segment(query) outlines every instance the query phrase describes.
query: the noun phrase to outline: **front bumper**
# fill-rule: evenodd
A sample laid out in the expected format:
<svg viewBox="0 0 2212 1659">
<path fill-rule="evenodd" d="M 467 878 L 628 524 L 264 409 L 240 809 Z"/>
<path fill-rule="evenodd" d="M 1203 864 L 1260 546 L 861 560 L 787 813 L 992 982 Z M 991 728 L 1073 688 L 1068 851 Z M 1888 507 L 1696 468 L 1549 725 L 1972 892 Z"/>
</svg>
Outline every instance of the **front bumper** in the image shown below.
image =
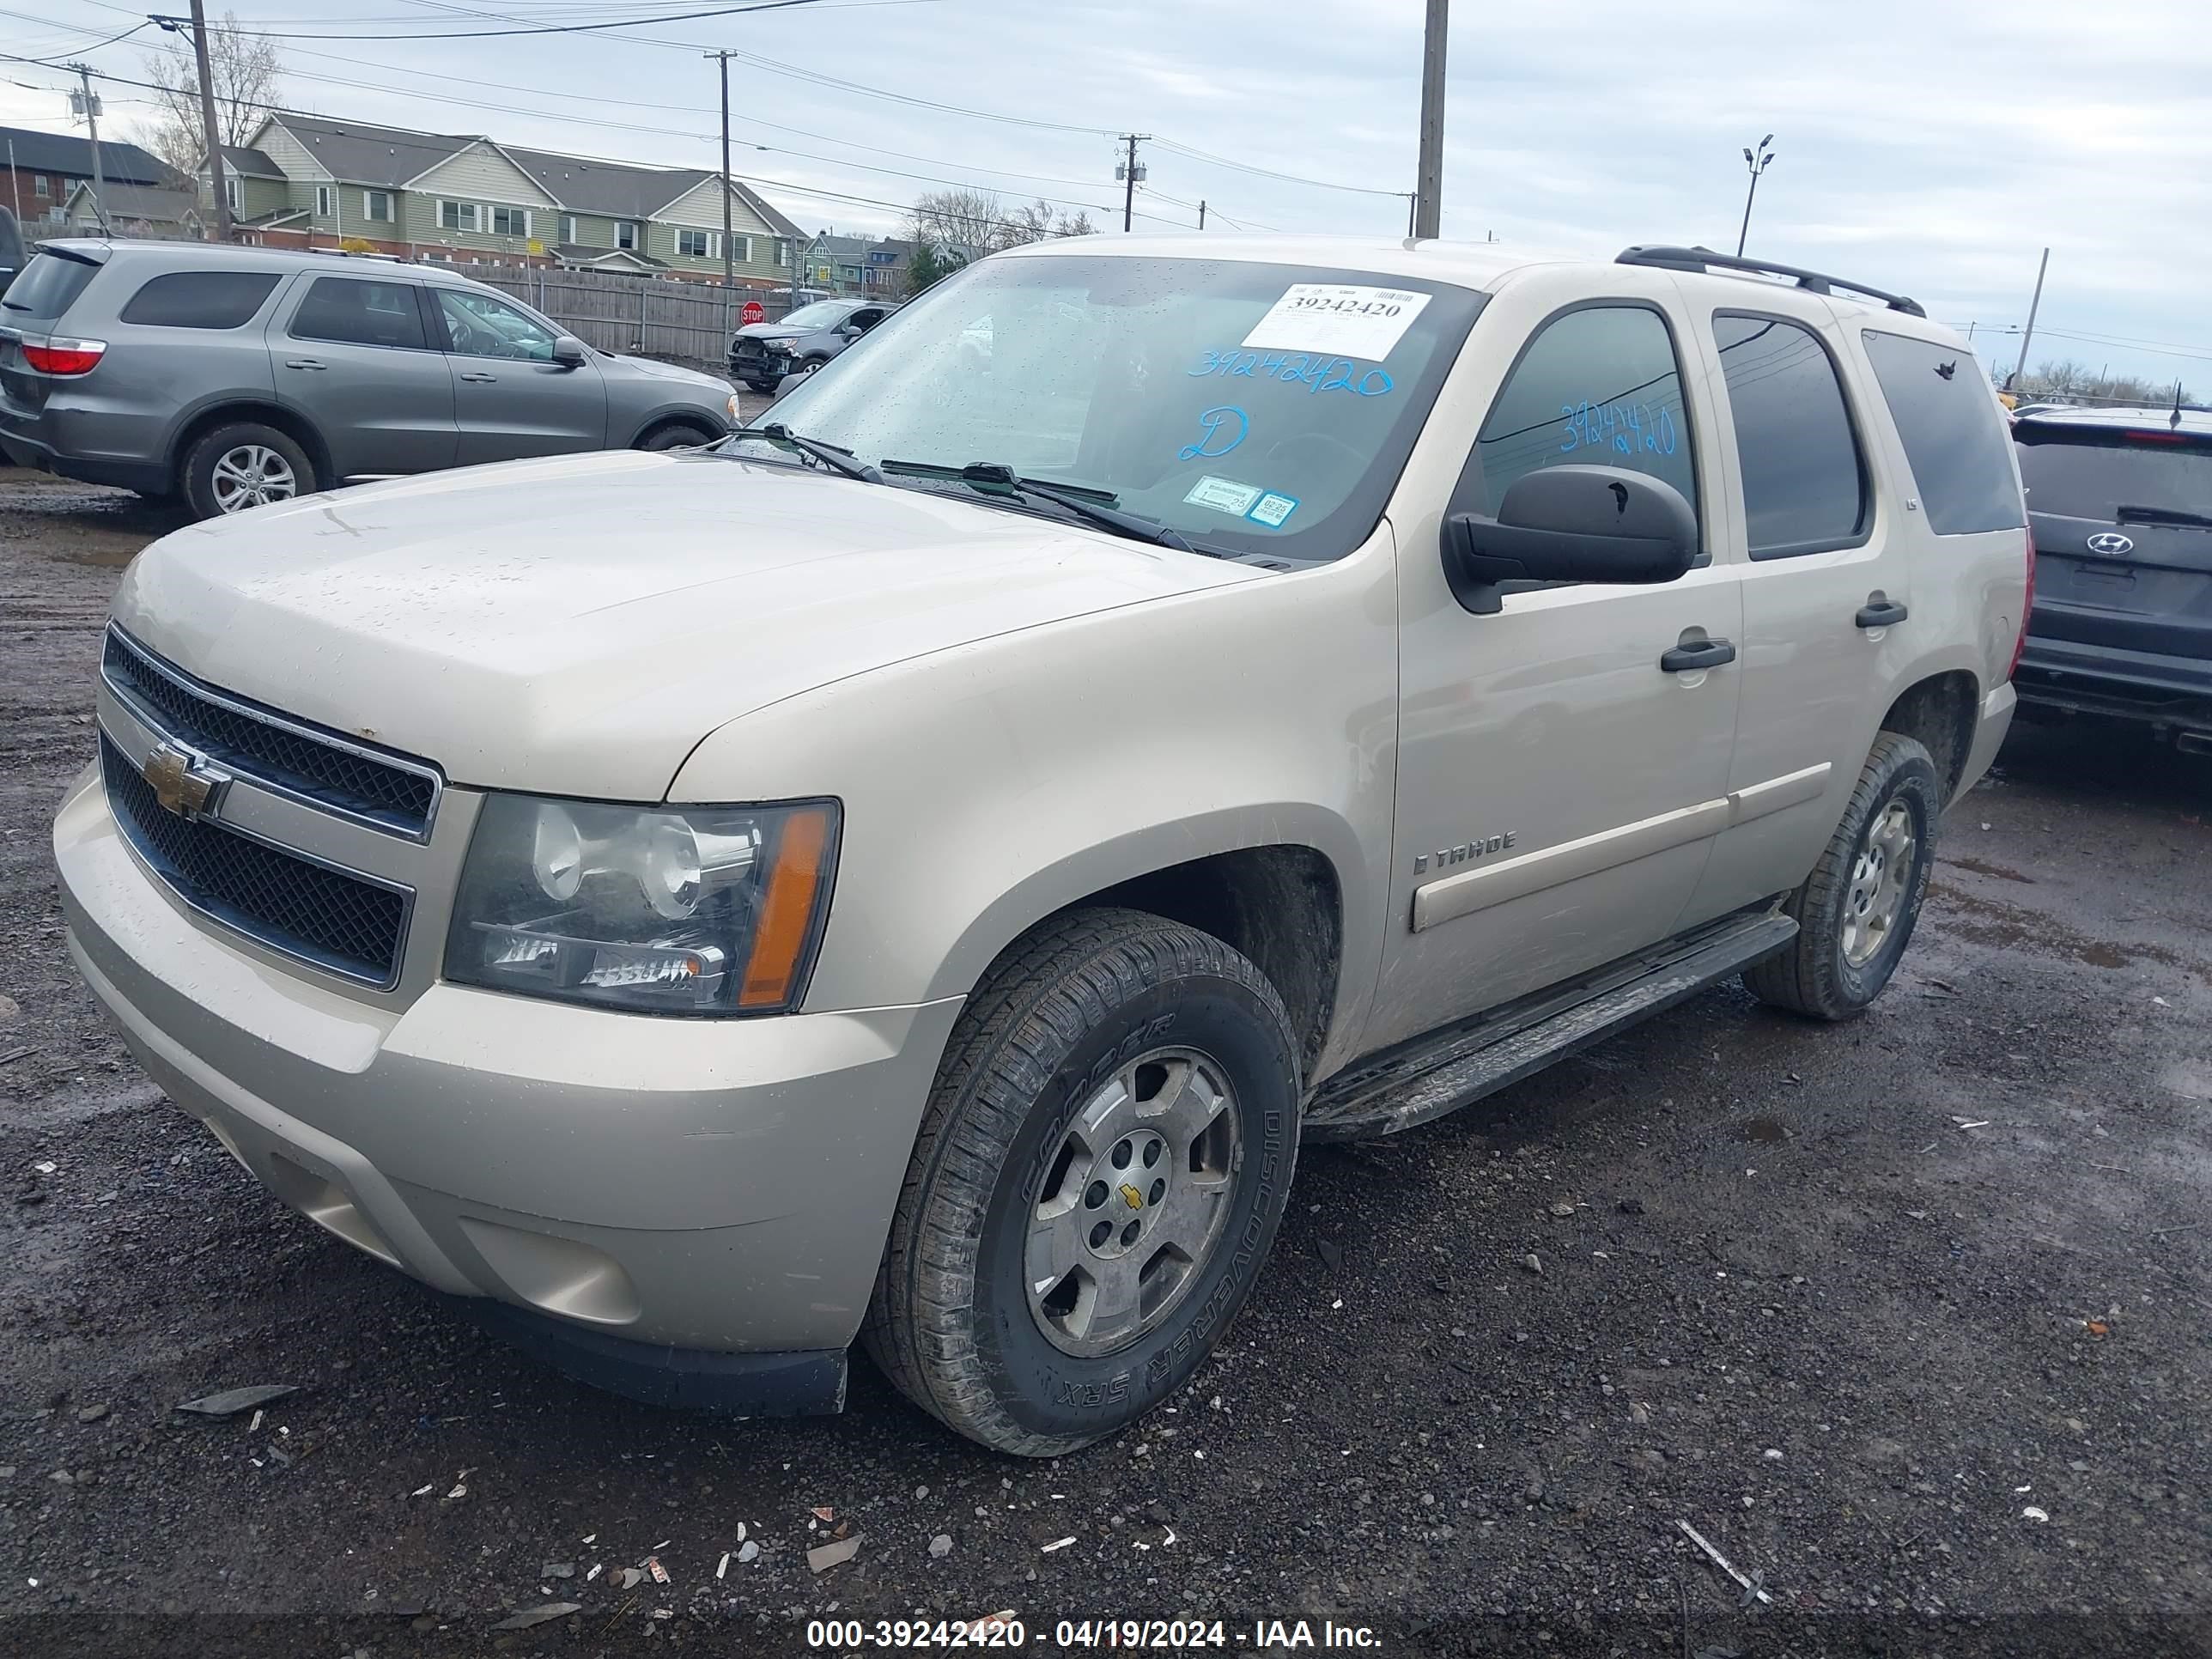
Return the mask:
<svg viewBox="0 0 2212 1659">
<path fill-rule="evenodd" d="M 582 1009 L 434 981 L 410 1000 L 368 1000 L 210 929 L 151 877 L 117 828 L 94 768 L 74 784 L 55 823 L 54 842 L 72 958 L 149 1075 L 278 1196 L 342 1238 L 441 1291 L 525 1310 L 531 1329 L 598 1334 L 580 1346 L 610 1362 L 644 1360 L 648 1348 L 814 1358 L 846 1347 L 859 1328 L 929 1086 L 960 1001 L 750 1020 L 677 1020 Z"/>
</svg>

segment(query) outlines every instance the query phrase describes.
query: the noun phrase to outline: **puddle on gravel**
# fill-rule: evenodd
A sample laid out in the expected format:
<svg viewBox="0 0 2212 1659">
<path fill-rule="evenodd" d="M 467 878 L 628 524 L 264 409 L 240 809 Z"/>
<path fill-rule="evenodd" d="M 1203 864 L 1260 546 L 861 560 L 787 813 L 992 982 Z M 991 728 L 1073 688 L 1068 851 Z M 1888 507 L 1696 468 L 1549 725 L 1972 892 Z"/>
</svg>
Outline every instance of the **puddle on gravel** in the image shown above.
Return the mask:
<svg viewBox="0 0 2212 1659">
<path fill-rule="evenodd" d="M 1967 939 L 2033 951 L 2045 956 L 2065 958 L 2104 969 L 2118 969 L 2144 959 L 2202 977 L 2207 976 L 2205 967 L 2162 946 L 2131 942 L 2125 945 L 2089 938 L 2044 915 L 1974 894 L 1957 886 L 1937 881 L 1929 890 L 1952 913 L 1942 920 L 1945 927 Z"/>
<path fill-rule="evenodd" d="M 1789 1139 L 1790 1132 L 1783 1122 L 1773 1117 L 1753 1117 L 1738 1126 L 1744 1139 L 1748 1142 L 1764 1144 L 1782 1142 Z"/>
<path fill-rule="evenodd" d="M 1939 861 L 1973 873 L 2025 884 L 2035 884 L 2034 879 L 2009 868 L 1970 858 L 1946 858 Z"/>
</svg>

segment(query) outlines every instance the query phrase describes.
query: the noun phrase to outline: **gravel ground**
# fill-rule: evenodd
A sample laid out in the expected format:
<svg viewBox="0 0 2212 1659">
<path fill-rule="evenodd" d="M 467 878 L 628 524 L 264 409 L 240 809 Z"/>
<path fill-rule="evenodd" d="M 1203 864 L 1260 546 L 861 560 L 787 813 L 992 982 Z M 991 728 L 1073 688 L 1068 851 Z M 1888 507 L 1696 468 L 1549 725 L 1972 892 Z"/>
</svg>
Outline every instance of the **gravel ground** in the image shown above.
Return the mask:
<svg viewBox="0 0 2212 1659">
<path fill-rule="evenodd" d="M 1932 903 L 1900 978 L 1866 1020 L 1840 1029 L 1793 1023 L 1722 988 L 1455 1119 L 1389 1143 L 1307 1152 L 1278 1252 L 1225 1348 L 1173 1407 L 1115 1443 L 1045 1465 L 1007 1462 L 947 1437 L 859 1365 L 842 1419 L 747 1424 L 635 1407 L 550 1375 L 270 1199 L 137 1072 L 66 963 L 45 833 L 59 789 L 87 757 L 98 625 L 121 563 L 168 521 L 131 497 L 0 474 L 0 1653 L 30 1655 L 779 1654 L 807 1650 L 810 1620 L 964 1619 L 1012 1609 L 1049 1651 L 1060 1620 L 1189 1616 L 1252 1650 L 1271 1620 L 1366 1627 L 1385 1652 L 1728 1655 L 2212 1652 L 2212 1159 L 2211 767 L 2100 732 L 2024 730 L 1948 823 Z M 181 1417 L 177 1401 L 260 1382 L 297 1386 L 259 1419 Z M 1684 1540 L 1685 1519 L 1774 1598 L 1754 1606 Z M 806 1551 L 841 1534 L 860 1540 L 851 1561 L 814 1574 Z M 519 1632 L 500 1622 L 559 1601 L 580 1610 Z M 670 1581 L 620 1582 L 654 1556 Z"/>
</svg>

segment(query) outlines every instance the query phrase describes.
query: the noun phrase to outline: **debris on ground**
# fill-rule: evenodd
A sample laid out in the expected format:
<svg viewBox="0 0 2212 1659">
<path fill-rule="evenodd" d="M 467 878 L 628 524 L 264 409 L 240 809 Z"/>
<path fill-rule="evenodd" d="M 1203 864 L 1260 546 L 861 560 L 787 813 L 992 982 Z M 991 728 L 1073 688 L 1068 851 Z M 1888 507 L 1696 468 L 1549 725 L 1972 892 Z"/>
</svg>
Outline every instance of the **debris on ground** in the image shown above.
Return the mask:
<svg viewBox="0 0 2212 1659">
<path fill-rule="evenodd" d="M 862 1541 L 860 1537 L 855 1536 L 811 1548 L 806 1553 L 810 1570 L 817 1575 L 849 1561 L 856 1555 Z"/>
<path fill-rule="evenodd" d="M 89 1425 L 99 1421 L 109 1415 L 110 1407 L 106 1403 L 95 1403 L 81 1407 L 76 1413 L 76 1420 L 81 1424 Z"/>
<path fill-rule="evenodd" d="M 177 1404 L 175 1410 L 215 1418 L 231 1417 L 298 1392 L 297 1385 L 255 1385 L 222 1391 Z"/>
<path fill-rule="evenodd" d="M 958 1627 L 970 1640 L 979 1642 L 1000 1632 L 1009 1630 L 1019 1615 L 1013 1610 L 1005 1610 L 981 1617 Z"/>
<path fill-rule="evenodd" d="M 941 1559 L 950 1554 L 954 1547 L 954 1541 L 949 1534 L 939 1534 L 932 1538 L 928 1546 L 928 1553 L 933 1559 Z"/>
<path fill-rule="evenodd" d="M 52 1160 L 40 1160 L 33 1164 L 33 1170 L 40 1176 L 50 1176 L 57 1173 L 58 1166 Z M 21 1057 L 33 1050 L 24 1049 L 9 1056 L 10 1059 Z"/>
<path fill-rule="evenodd" d="M 1549 1212 L 1553 1218 L 1565 1218 L 1573 1217 L 1577 1206 L 1571 1202 L 1565 1200 L 1559 1200 L 1553 1203 L 1549 1207 Z"/>
<path fill-rule="evenodd" d="M 581 1610 L 581 1605 L 569 1601 L 545 1604 L 537 1607 L 517 1613 L 491 1627 L 496 1631 L 518 1631 L 528 1629 L 573 1614 Z"/>
<path fill-rule="evenodd" d="M 635 1567 L 626 1567 L 622 1570 L 620 1588 L 625 1591 L 633 1589 L 644 1581 L 646 1575 L 642 1570 Z"/>
<path fill-rule="evenodd" d="M 1544 1270 L 1540 1256 L 1532 1251 L 1521 1257 L 1519 1265 L 1532 1274 L 1541 1276 Z"/>
<path fill-rule="evenodd" d="M 1051 1553 L 1073 1545 L 1077 1541 L 1073 1535 L 1063 1537 L 1043 1545 L 1041 1549 L 1041 1553 Z"/>
<path fill-rule="evenodd" d="M 2046 1511 L 2039 1507 L 2032 1505 L 2024 1507 L 2021 1512 L 2023 1519 L 2037 1522 L 2047 1522 L 2050 1518 Z"/>
<path fill-rule="evenodd" d="M 809 1512 L 818 1522 L 828 1523 L 835 1519 L 835 1510 L 829 1506 L 817 1506 L 811 1509 Z"/>
<path fill-rule="evenodd" d="M 724 1552 L 721 1556 L 714 1576 L 718 1581 L 725 1578 L 732 1559 L 729 1552 Z"/>
<path fill-rule="evenodd" d="M 1343 1262 L 1343 1248 L 1330 1239 L 1317 1237 L 1315 1241 L 1316 1252 L 1325 1267 L 1333 1273 L 1340 1269 Z"/>
<path fill-rule="evenodd" d="M 540 1577 L 565 1579 L 573 1578 L 578 1571 L 574 1562 L 547 1562 L 541 1565 Z"/>
<path fill-rule="evenodd" d="M 657 1584 L 665 1585 L 670 1583 L 670 1576 L 657 1557 L 647 1557 L 645 1568 Z"/>
<path fill-rule="evenodd" d="M 1752 1577 L 1748 1577 L 1736 1569 L 1725 1556 L 1686 1520 L 1677 1519 L 1677 1528 L 1744 1590 L 1747 1601 L 1753 1599 L 1763 1604 L 1771 1604 L 1773 1597 Z"/>
<path fill-rule="evenodd" d="M 748 1565 L 758 1559 L 761 1553 L 761 1547 L 757 1541 L 749 1540 L 741 1545 L 736 1558 L 740 1565 Z"/>
</svg>

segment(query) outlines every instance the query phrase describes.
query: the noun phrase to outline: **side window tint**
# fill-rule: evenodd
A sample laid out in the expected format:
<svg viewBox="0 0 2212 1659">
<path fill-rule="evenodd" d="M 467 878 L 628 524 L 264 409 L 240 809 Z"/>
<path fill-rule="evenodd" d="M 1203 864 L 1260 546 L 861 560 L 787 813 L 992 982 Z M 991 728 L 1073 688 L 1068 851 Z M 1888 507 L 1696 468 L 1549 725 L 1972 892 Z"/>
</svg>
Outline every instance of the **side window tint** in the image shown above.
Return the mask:
<svg viewBox="0 0 2212 1659">
<path fill-rule="evenodd" d="M 1772 558 L 1847 546 L 1863 538 L 1868 524 L 1865 475 L 1834 363 L 1815 335 L 1800 325 L 1772 318 L 1722 313 L 1713 319 L 1740 459 L 1751 557 Z"/>
<path fill-rule="evenodd" d="M 119 320 L 126 324 L 218 330 L 238 329 L 256 314 L 278 281 L 277 274 L 230 271 L 183 271 L 156 276 L 141 286 L 119 313 Z"/>
<path fill-rule="evenodd" d="M 1474 455 L 1457 495 L 1462 507 L 1494 515 L 1508 487 L 1519 477 L 1545 467 L 1565 464 L 1608 465 L 1646 473 L 1674 486 L 1698 513 L 1698 497 L 1678 362 L 1668 329 L 1657 311 L 1625 304 L 1577 309 L 1557 319 L 1535 337 L 1501 389 L 1478 436 Z"/>
<path fill-rule="evenodd" d="M 1915 488 L 1930 529 L 1939 536 L 2022 527 L 2025 512 L 1993 390 L 1978 360 L 1966 349 L 1868 329 L 1862 336 L 1911 469 Z"/>
<path fill-rule="evenodd" d="M 458 355 L 540 361 L 551 360 L 555 335 L 516 308 L 491 297 L 471 291 L 441 288 L 435 291 L 453 351 Z"/>
<path fill-rule="evenodd" d="M 318 277 L 295 314 L 289 331 L 295 337 L 367 345 L 421 349 L 428 348 L 415 286 L 338 277 Z"/>
</svg>

